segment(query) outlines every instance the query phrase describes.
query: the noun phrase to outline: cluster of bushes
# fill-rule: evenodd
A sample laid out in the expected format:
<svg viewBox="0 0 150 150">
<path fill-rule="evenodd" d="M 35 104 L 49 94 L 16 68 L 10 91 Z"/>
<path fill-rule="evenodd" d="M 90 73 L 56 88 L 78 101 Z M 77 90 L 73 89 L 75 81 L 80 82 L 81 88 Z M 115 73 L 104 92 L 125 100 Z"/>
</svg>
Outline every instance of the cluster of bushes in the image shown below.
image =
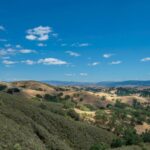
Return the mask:
<svg viewBox="0 0 150 150">
<path fill-rule="evenodd" d="M 0 85 L 0 91 L 2 91 L 6 89 L 8 87 L 5 85 Z"/>
<path fill-rule="evenodd" d="M 126 88 L 121 87 L 117 88 L 116 94 L 119 96 L 126 96 L 138 93 L 138 91 L 136 89 L 132 88 Z"/>
<path fill-rule="evenodd" d="M 150 143 L 150 131 L 145 131 L 147 132 L 142 133 L 142 135 L 138 135 L 135 130 L 135 129 L 129 127 L 129 128 L 125 130 L 123 136 L 121 138 L 117 138 L 112 141 L 111 147 L 113 148 L 120 147 L 124 145 L 137 145 L 143 142 Z"/>
<path fill-rule="evenodd" d="M 6 92 L 10 94 L 19 93 L 20 91 L 20 89 L 15 87 L 13 88 L 6 89 L 8 90 Z"/>
<path fill-rule="evenodd" d="M 146 90 L 145 90 L 141 92 L 140 96 L 143 97 L 150 97 L 150 91 Z"/>
</svg>

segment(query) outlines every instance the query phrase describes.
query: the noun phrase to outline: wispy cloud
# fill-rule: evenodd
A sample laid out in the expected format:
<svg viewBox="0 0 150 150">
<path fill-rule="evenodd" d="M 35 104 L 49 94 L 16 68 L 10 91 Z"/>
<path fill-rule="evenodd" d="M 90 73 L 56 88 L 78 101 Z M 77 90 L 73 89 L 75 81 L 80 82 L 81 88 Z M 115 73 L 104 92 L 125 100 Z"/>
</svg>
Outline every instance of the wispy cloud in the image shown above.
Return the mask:
<svg viewBox="0 0 150 150">
<path fill-rule="evenodd" d="M 100 64 L 100 62 L 94 62 L 87 65 L 91 66 L 96 66 Z"/>
<path fill-rule="evenodd" d="M 1 25 L 0 26 L 0 31 L 5 31 L 5 27 Z"/>
<path fill-rule="evenodd" d="M 72 76 L 76 76 L 76 74 L 68 73 L 66 74 L 65 75 L 65 76 L 72 77 Z"/>
<path fill-rule="evenodd" d="M 11 47 L 11 44 L 8 43 L 8 44 L 3 45 L 6 47 Z"/>
<path fill-rule="evenodd" d="M 17 43 L 16 48 L 22 48 L 22 46 L 18 44 Z"/>
<path fill-rule="evenodd" d="M 67 51 L 65 52 L 71 56 L 77 57 L 81 55 L 80 54 L 72 51 Z"/>
<path fill-rule="evenodd" d="M 1 58 L 4 60 L 7 60 L 11 58 L 9 56 L 5 56 Z"/>
<path fill-rule="evenodd" d="M 22 49 L 18 51 L 20 52 L 18 53 L 27 54 L 32 53 L 36 53 L 36 51 L 35 50 L 27 49 Z"/>
<path fill-rule="evenodd" d="M 25 60 L 20 62 L 24 63 L 28 65 L 32 65 L 37 63 L 36 62 L 32 60 Z"/>
<path fill-rule="evenodd" d="M 15 48 L 9 47 L 5 48 L 0 49 L 0 56 L 6 56 L 18 54 L 18 53 L 23 54 L 36 53 L 36 51 L 35 50 L 27 49 L 21 49 L 19 50 Z"/>
<path fill-rule="evenodd" d="M 37 63 L 39 64 L 50 65 L 64 65 L 69 64 L 67 62 L 56 58 L 45 58 L 43 59 L 39 59 Z"/>
<path fill-rule="evenodd" d="M 61 45 L 62 47 L 67 46 L 67 43 L 62 43 Z"/>
<path fill-rule="evenodd" d="M 105 58 L 109 58 L 112 57 L 113 54 L 103 54 L 104 59 Z"/>
<path fill-rule="evenodd" d="M 2 63 L 6 65 L 12 65 L 18 63 L 15 61 L 7 60 L 3 60 L 3 62 Z"/>
<path fill-rule="evenodd" d="M 29 65 L 39 64 L 48 65 L 64 65 L 69 64 L 67 62 L 56 58 L 42 58 L 44 59 L 34 60 L 27 60 L 17 61 L 7 60 L 3 60 L 2 63 L 6 65 L 11 65 L 19 63 L 23 63 Z"/>
<path fill-rule="evenodd" d="M 46 47 L 48 45 L 43 43 L 41 43 L 36 44 L 40 47 Z"/>
<path fill-rule="evenodd" d="M 150 57 L 147 57 L 140 60 L 143 62 L 147 62 L 150 61 Z"/>
<path fill-rule="evenodd" d="M 80 73 L 80 76 L 88 76 L 88 74 L 86 73 Z"/>
<path fill-rule="evenodd" d="M 27 32 L 26 39 L 30 40 L 45 41 L 49 39 L 49 36 L 56 37 L 59 35 L 56 33 L 54 33 L 53 29 L 51 27 L 47 26 L 38 26 L 40 27 L 36 27 L 32 29 L 28 29 Z"/>
<path fill-rule="evenodd" d="M 91 45 L 90 43 L 74 43 L 70 46 L 75 47 L 87 47 Z"/>
<path fill-rule="evenodd" d="M 7 42 L 7 39 L 0 39 L 0 42 Z"/>
<path fill-rule="evenodd" d="M 122 63 L 122 61 L 113 61 L 109 64 L 113 65 L 117 65 Z"/>
</svg>

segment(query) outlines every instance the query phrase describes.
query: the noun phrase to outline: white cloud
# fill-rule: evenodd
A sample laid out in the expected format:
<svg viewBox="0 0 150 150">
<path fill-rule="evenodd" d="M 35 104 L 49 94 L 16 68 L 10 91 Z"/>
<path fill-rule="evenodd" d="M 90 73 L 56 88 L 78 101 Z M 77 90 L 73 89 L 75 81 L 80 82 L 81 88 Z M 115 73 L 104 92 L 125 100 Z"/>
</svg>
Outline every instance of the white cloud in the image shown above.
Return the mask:
<svg viewBox="0 0 150 150">
<path fill-rule="evenodd" d="M 2 61 L 3 64 L 8 65 L 12 65 L 18 63 L 23 63 L 29 65 L 39 64 L 48 65 L 64 65 L 68 64 L 66 61 L 60 60 L 56 58 L 43 58 L 45 59 L 40 59 L 36 61 L 32 60 L 28 60 L 16 61 L 7 60 L 7 59 Z"/>
<path fill-rule="evenodd" d="M 90 66 L 96 66 L 100 64 L 100 62 L 94 62 L 90 64 L 88 65 Z"/>
<path fill-rule="evenodd" d="M 0 49 L 0 56 L 3 56 L 14 55 L 18 53 L 24 54 L 35 53 L 36 51 L 35 50 L 27 49 L 20 49 L 20 50 L 10 47 L 6 48 Z"/>
<path fill-rule="evenodd" d="M 11 44 L 6 44 L 3 46 L 7 47 L 11 47 Z"/>
<path fill-rule="evenodd" d="M 18 53 L 26 54 L 33 53 L 37 52 L 35 50 L 27 49 L 22 49 L 18 51 L 20 52 Z"/>
<path fill-rule="evenodd" d="M 103 54 L 103 57 L 106 58 L 110 58 L 113 54 Z"/>
<path fill-rule="evenodd" d="M 67 51 L 65 52 L 71 56 L 77 57 L 81 55 L 80 54 L 72 51 Z"/>
<path fill-rule="evenodd" d="M 36 27 L 32 29 L 28 29 L 27 32 L 26 39 L 30 40 L 45 41 L 49 39 L 49 36 L 56 37 L 58 36 L 58 34 L 53 32 L 52 28 L 48 26 L 38 26 L 40 27 Z"/>
<path fill-rule="evenodd" d="M 5 31 L 5 27 L 1 25 L 0 24 L 0 29 L 1 31 Z"/>
<path fill-rule="evenodd" d="M 90 46 L 90 43 L 74 43 L 70 46 L 75 47 L 86 47 Z"/>
<path fill-rule="evenodd" d="M 32 65 L 37 63 L 36 62 L 32 60 L 25 60 L 20 62 L 24 63 L 28 65 Z"/>
<path fill-rule="evenodd" d="M 150 61 L 150 57 L 147 57 L 140 60 L 143 62 L 147 62 Z"/>
<path fill-rule="evenodd" d="M 15 61 L 7 60 L 3 60 L 3 62 L 2 63 L 6 65 L 12 65 L 18 63 Z"/>
<path fill-rule="evenodd" d="M 56 38 L 58 37 L 58 33 L 52 33 L 52 36 Z"/>
<path fill-rule="evenodd" d="M 77 75 L 75 74 L 67 73 L 69 74 L 65 74 L 65 76 L 69 76 L 69 77 Z"/>
<path fill-rule="evenodd" d="M 0 49 L 0 56 L 3 56 L 7 54 L 7 53 L 4 49 Z"/>
<path fill-rule="evenodd" d="M 48 45 L 43 43 L 41 43 L 36 44 L 40 47 L 46 47 Z"/>
<path fill-rule="evenodd" d="M 16 48 L 22 48 L 22 46 L 18 44 L 17 43 Z"/>
<path fill-rule="evenodd" d="M 68 64 L 66 61 L 60 60 L 56 58 L 43 58 L 45 59 L 40 59 L 38 60 L 38 64 L 51 65 L 64 65 Z"/>
<path fill-rule="evenodd" d="M 88 43 L 81 43 L 80 42 L 79 47 L 86 47 L 91 45 Z"/>
<path fill-rule="evenodd" d="M 121 64 L 123 62 L 121 61 L 113 61 L 109 64 L 116 65 Z"/>
<path fill-rule="evenodd" d="M 7 40 L 5 39 L 0 39 L 0 42 L 7 42 Z"/>
<path fill-rule="evenodd" d="M 88 74 L 86 73 L 80 73 L 80 76 L 88 76 Z"/>
<path fill-rule="evenodd" d="M 62 43 L 61 46 L 63 47 L 68 45 L 66 43 Z"/>
<path fill-rule="evenodd" d="M 36 40 L 38 38 L 36 36 L 32 35 L 26 35 L 26 39 L 31 40 Z"/>
<path fill-rule="evenodd" d="M 37 39 L 40 41 L 44 41 L 49 39 L 49 35 L 43 35 Z"/>
<path fill-rule="evenodd" d="M 11 48 L 5 48 L 7 49 L 4 48 L 2 49 L 0 49 L 0 56 L 12 55 L 15 54 L 15 49 Z"/>
<path fill-rule="evenodd" d="M 10 59 L 10 57 L 9 56 L 5 56 L 1 58 L 5 60 Z"/>
</svg>

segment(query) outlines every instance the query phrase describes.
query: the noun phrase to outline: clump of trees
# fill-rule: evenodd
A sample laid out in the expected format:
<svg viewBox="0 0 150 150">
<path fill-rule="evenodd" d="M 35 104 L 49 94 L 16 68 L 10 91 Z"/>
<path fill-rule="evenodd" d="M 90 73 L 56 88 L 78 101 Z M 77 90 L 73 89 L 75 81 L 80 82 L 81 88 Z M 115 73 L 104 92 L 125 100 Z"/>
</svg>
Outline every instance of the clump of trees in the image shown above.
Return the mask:
<svg viewBox="0 0 150 150">
<path fill-rule="evenodd" d="M 117 89 L 116 94 L 119 96 L 126 96 L 130 95 L 135 94 L 138 92 L 136 89 L 130 88 L 126 88 L 120 87 L 118 88 Z"/>
<path fill-rule="evenodd" d="M 12 94 L 21 92 L 20 91 L 20 89 L 15 87 L 13 88 L 11 88 L 7 89 L 7 93 Z"/>
<path fill-rule="evenodd" d="M 5 85 L 0 85 L 0 91 L 2 91 L 6 89 L 8 87 Z"/>
<path fill-rule="evenodd" d="M 67 113 L 67 115 L 74 119 L 75 121 L 79 121 L 80 119 L 80 118 L 79 114 L 74 111 L 76 110 L 70 109 L 69 109 Z"/>
</svg>

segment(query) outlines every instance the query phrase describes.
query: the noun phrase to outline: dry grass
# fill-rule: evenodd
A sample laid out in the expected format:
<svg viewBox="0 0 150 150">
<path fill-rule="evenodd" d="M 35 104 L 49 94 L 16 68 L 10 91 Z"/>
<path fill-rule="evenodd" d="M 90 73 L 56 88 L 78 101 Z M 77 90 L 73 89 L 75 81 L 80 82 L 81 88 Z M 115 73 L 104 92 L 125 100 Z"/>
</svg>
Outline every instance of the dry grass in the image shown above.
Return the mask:
<svg viewBox="0 0 150 150">
<path fill-rule="evenodd" d="M 135 128 L 138 134 L 141 134 L 147 130 L 150 130 L 150 125 L 144 122 L 143 125 L 136 125 Z"/>
</svg>

